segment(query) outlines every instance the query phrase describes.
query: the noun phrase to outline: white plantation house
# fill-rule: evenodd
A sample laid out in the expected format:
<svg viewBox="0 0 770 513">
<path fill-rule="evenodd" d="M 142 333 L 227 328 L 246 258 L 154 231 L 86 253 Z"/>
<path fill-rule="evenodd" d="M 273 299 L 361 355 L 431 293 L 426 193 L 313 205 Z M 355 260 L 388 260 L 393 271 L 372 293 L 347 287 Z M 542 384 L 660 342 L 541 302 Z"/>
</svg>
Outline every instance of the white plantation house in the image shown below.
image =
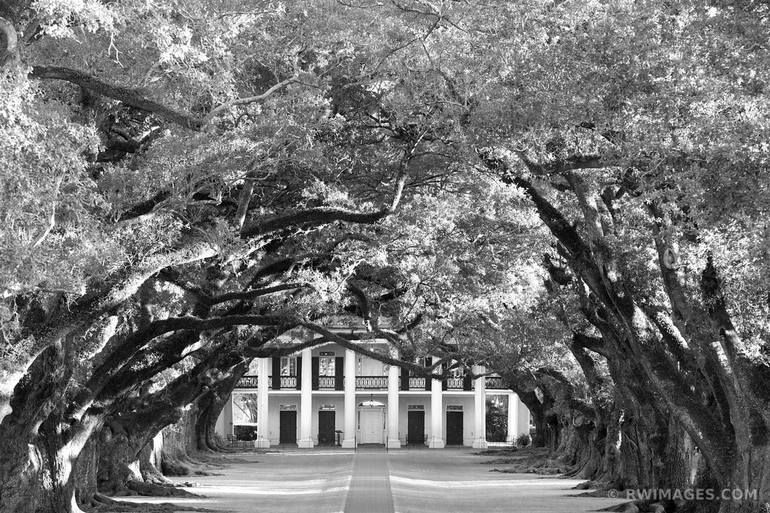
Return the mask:
<svg viewBox="0 0 770 513">
<path fill-rule="evenodd" d="M 486 448 L 486 406 L 488 397 L 507 409 L 507 443 L 521 434 L 530 434 L 530 413 L 514 392 L 503 387 L 501 378 L 493 375 L 472 379 L 461 369 L 453 369 L 454 374 L 443 381 L 410 376 L 405 369 L 389 365 L 333 343 L 327 343 L 284 357 L 254 359 L 247 375 L 241 379 L 217 422 L 216 431 L 225 438 L 253 439 L 257 448 L 287 444 L 305 448 L 321 445 L 340 445 L 351 448 L 361 444 L 383 444 L 390 448 L 419 444 L 434 448 L 456 445 Z M 366 340 L 356 344 L 374 351 L 388 351 L 390 346 L 385 340 Z M 474 375 L 482 374 L 485 369 L 475 366 Z"/>
</svg>

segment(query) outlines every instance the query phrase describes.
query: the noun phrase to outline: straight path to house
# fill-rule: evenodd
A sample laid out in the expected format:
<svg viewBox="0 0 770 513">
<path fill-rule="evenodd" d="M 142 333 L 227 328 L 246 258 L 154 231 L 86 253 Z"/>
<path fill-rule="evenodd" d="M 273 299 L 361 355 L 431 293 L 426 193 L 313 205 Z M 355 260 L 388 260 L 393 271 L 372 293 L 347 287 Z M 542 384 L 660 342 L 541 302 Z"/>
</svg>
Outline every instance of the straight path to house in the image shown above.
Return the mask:
<svg viewBox="0 0 770 513">
<path fill-rule="evenodd" d="M 358 451 L 355 457 L 353 469 L 353 474 L 344 509 L 344 513 L 394 513 L 394 506 L 390 483 L 390 477 L 389 460 L 387 452 L 383 449 L 363 449 Z"/>
<path fill-rule="evenodd" d="M 471 449 L 451 449 L 439 450 L 417 449 L 386 450 L 360 449 L 357 453 L 345 450 L 317 450 L 293 450 L 263 454 L 244 453 L 236 456 L 240 460 L 229 464 L 221 470 L 221 475 L 177 478 L 178 481 L 196 481 L 200 486 L 186 489 L 206 497 L 170 500 L 180 506 L 204 508 L 220 511 L 259 513 L 289 512 L 294 513 L 448 513 L 512 513 L 571 513 L 590 512 L 623 502 L 615 499 L 574 497 L 582 492 L 571 489 L 581 481 L 550 476 L 493 472 L 494 465 L 482 464 L 493 458 L 477 455 Z M 142 498 L 126 498 L 132 502 L 169 502 L 169 498 Z"/>
</svg>

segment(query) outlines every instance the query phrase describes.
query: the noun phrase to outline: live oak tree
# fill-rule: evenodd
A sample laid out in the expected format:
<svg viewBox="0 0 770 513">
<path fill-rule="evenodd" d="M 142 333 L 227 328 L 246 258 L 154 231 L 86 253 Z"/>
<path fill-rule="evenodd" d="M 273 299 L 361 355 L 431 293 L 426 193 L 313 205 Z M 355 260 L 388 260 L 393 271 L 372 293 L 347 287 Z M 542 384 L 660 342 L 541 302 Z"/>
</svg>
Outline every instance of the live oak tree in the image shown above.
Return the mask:
<svg viewBox="0 0 770 513">
<path fill-rule="evenodd" d="M 431 83 L 425 103 L 455 109 L 455 123 L 478 152 L 481 162 L 501 179 L 525 191 L 555 240 L 557 252 L 575 276 L 589 332 L 577 332 L 585 349 L 607 359 L 616 384 L 636 408 L 636 421 L 651 421 L 642 431 L 653 437 L 659 418 L 672 418 L 673 443 L 686 434 L 704 455 L 705 477 L 723 487 L 753 490 L 754 499 L 722 502 L 723 510 L 760 510 L 767 501 L 768 407 L 764 384 L 767 379 L 766 191 L 766 129 L 763 63 L 767 57 L 760 40 L 768 22 L 766 6 L 748 2 L 735 5 L 674 4 L 542 5 L 536 3 L 494 6 L 485 11 L 451 3 L 394 3 L 408 20 L 422 20 L 437 27 L 419 43 L 419 49 L 400 60 L 404 74 Z M 650 469 L 644 484 L 674 478 Z M 643 378 L 653 389 L 635 390 L 628 386 Z"/>
<path fill-rule="evenodd" d="M 764 251 L 763 230 L 766 162 L 759 139 L 766 129 L 765 120 L 750 113 L 766 99 L 741 74 L 757 75 L 734 60 L 752 46 L 753 30 L 732 33 L 735 16 L 754 28 L 766 23 L 763 7 L 748 5 L 728 9 L 679 6 L 676 11 L 632 11 L 629 15 L 655 14 L 634 27 L 647 43 L 631 45 L 619 38 L 604 49 L 628 67 L 626 87 L 603 98 L 606 104 L 581 108 L 584 112 L 562 112 L 562 127 L 545 123 L 558 120 L 544 110 L 543 121 L 519 132 L 520 146 L 499 145 L 496 150 L 481 150 L 482 160 L 504 180 L 526 191 L 557 242 L 558 252 L 581 283 L 587 317 L 599 336 L 598 352 L 606 352 L 611 363 L 632 362 L 654 393 L 647 401 L 637 395 L 634 400 L 651 405 L 659 402 L 702 451 L 711 478 L 722 487 L 757 491 L 755 500 L 723 501 L 723 511 L 759 511 L 767 501 L 768 407 L 764 384 L 768 376 L 766 317 L 766 283 L 760 272 L 765 263 L 745 266 Z M 562 69 L 583 79 L 552 82 L 565 90 L 572 84 L 582 88 L 615 69 L 589 51 L 580 59 L 568 49 L 583 50 L 588 37 L 559 30 L 559 43 L 574 60 Z M 749 184 L 760 193 L 755 198 L 744 196 L 725 204 L 723 194 L 735 195 Z M 603 23 L 596 31 L 616 33 L 619 27 Z M 644 63 L 644 72 L 633 67 L 635 62 Z M 627 370 L 623 379 L 634 379 Z M 744 228 L 736 233 L 736 221 Z M 731 174 L 730 184 L 721 181 Z"/>
<path fill-rule="evenodd" d="M 680 486 L 692 463 L 678 456 L 691 441 L 703 455 L 699 478 L 724 486 L 759 491 L 756 500 L 722 502 L 723 511 L 758 511 L 768 500 L 767 226 L 766 6 L 758 3 L 551 2 L 357 1 L 328 2 L 191 3 L 7 2 L 0 8 L 2 211 L 2 387 L 0 391 L 0 497 L 5 511 L 75 510 L 74 491 L 88 480 L 77 455 L 98 433 L 123 456 L 101 462 L 110 488 L 138 484 L 133 465 L 150 437 L 190 404 L 225 397 L 250 357 L 282 354 L 275 336 L 298 326 L 344 345 L 350 342 L 324 330 L 324 320 L 342 313 L 358 315 L 364 332 L 389 339 L 406 358 L 439 353 L 447 364 L 479 362 L 502 372 L 531 408 L 550 444 L 584 476 L 618 486 Z M 380 327 L 380 316 L 394 320 L 393 329 Z M 412 372 L 439 372 L 412 364 Z"/>
<path fill-rule="evenodd" d="M 280 76 L 287 70 L 311 80 L 343 61 L 328 63 L 309 73 L 294 51 L 288 58 L 275 51 L 257 73 L 272 73 L 263 87 L 248 71 L 238 80 L 217 74 L 224 83 L 211 84 L 204 73 L 225 65 L 238 44 L 250 44 L 247 35 L 224 53 L 219 34 L 191 43 L 186 24 L 172 11 L 144 12 L 131 5 L 123 12 L 92 4 L 82 12 L 68 12 L 66 5 L 12 12 L 5 34 L 30 30 L 23 53 L 18 48 L 5 73 L 9 132 L 17 137 L 2 140 L 9 167 L 7 197 L 17 190 L 21 196 L 3 213 L 12 229 L 4 233 L 17 253 L 8 254 L 4 292 L 6 300 L 3 418 L 2 505 L 9 511 L 78 509 L 74 499 L 79 477 L 74 470 L 80 450 L 106 421 L 110 430 L 125 421 L 139 437 L 130 443 L 135 451 L 178 410 L 243 361 L 242 351 L 220 353 L 229 327 L 254 326 L 283 331 L 325 311 L 314 312 L 319 299 L 298 298 L 294 305 L 253 304 L 259 296 L 309 289 L 322 291 L 320 305 L 330 302 L 323 285 L 311 287 L 324 273 L 303 277 L 302 283 L 273 282 L 295 269 L 327 265 L 326 273 L 334 273 L 333 252 L 346 238 L 343 227 L 317 236 L 303 235 L 335 222 L 375 223 L 395 211 L 410 173 L 409 158 L 422 141 L 408 133 L 388 138 L 373 151 L 350 158 L 319 120 L 319 106 L 328 103 L 326 89 L 311 84 L 288 92 L 262 113 L 247 110 L 291 83 Z M 52 40 L 54 36 L 72 36 L 74 28 L 85 33 L 85 45 L 111 44 L 114 61 L 87 53 L 91 68 L 111 67 L 110 80 L 70 67 L 69 39 Z M 161 371 L 184 360 L 200 361 L 155 394 L 135 393 Z M 163 82 L 157 93 L 166 104 L 135 88 L 137 74 L 148 57 L 156 60 L 143 78 L 153 84 L 157 72 Z M 124 128 L 115 120 L 126 114 L 95 103 L 109 98 L 153 115 L 155 120 L 134 116 Z M 223 123 L 200 136 L 194 132 L 243 105 L 245 118 Z M 141 410 L 159 406 L 168 418 L 158 415 L 155 428 L 139 428 Z M 30 79 L 57 79 L 80 87 L 80 100 L 67 85 L 36 88 Z M 110 153 L 99 151 L 96 126 L 106 127 Z M 206 83 L 215 88 L 216 106 L 210 107 L 200 96 Z M 238 276 L 242 280 L 223 297 L 206 298 Z M 275 31 L 298 22 L 277 10 Z M 54 59 L 56 66 L 38 65 L 27 75 L 27 59 Z M 157 52 L 133 47 L 138 41 L 154 41 Z M 261 14 L 247 15 L 244 24 L 252 27 Z M 128 162 L 115 156 L 118 150 L 135 156 Z M 187 298 L 169 297 L 169 285 Z M 50 141 L 52 146 L 35 144 L 37 136 Z M 124 139 L 122 148 L 114 142 L 114 131 Z M 36 161 L 18 151 L 26 145 Z M 201 278 L 187 281 L 184 273 L 197 273 Z M 231 69 L 242 74 L 248 67 L 239 65 Z M 235 307 L 210 308 L 235 301 Z M 222 19 L 241 14 L 220 12 Z M 266 341 L 256 334 L 256 348 Z M 195 109 L 206 109 L 204 121 Z"/>
</svg>

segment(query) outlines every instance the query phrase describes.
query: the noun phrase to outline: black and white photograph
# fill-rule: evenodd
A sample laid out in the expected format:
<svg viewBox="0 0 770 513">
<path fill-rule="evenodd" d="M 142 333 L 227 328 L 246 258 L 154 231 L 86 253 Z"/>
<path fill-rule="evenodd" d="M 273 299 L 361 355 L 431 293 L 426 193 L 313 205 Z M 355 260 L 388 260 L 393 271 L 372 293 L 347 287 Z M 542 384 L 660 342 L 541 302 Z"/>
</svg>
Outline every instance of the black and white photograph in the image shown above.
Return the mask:
<svg viewBox="0 0 770 513">
<path fill-rule="evenodd" d="M 770 513 L 770 0 L 0 0 L 0 513 Z"/>
</svg>

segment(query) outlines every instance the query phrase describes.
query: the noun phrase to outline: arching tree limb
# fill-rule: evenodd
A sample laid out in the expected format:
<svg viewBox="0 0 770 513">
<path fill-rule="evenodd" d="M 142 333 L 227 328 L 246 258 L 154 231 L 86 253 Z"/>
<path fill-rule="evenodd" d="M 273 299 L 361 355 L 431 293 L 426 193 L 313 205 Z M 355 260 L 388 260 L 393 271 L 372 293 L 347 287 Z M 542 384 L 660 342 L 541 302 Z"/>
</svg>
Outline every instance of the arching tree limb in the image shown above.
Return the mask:
<svg viewBox="0 0 770 513">
<path fill-rule="evenodd" d="M 245 291 L 224 293 L 220 295 L 211 298 L 210 302 L 212 305 L 235 300 L 251 300 L 263 296 L 283 291 L 292 290 L 308 286 L 307 284 L 299 283 L 287 283 L 278 285 Z"/>
<path fill-rule="evenodd" d="M 253 103 L 265 100 L 276 92 L 295 82 L 297 77 L 292 77 L 276 84 L 260 95 L 236 99 L 216 107 L 203 118 L 175 109 L 151 99 L 137 89 L 113 84 L 84 72 L 69 68 L 54 66 L 34 66 L 29 76 L 36 79 L 63 80 L 79 86 L 95 94 L 117 100 L 132 107 L 152 113 L 168 121 L 191 130 L 200 131 L 214 120 L 218 115 L 235 106 Z M 0 39 L 0 65 L 4 64 L 2 40 L 12 41 L 6 36 Z M 7 22 L 0 17 L 0 33 L 5 34 Z M 15 31 L 13 31 L 13 47 L 15 50 Z M 8 24 L 12 30 L 13 25 Z M 7 48 L 11 47 L 6 43 Z"/>
<path fill-rule="evenodd" d="M 271 87 L 262 94 L 236 99 L 225 103 L 211 110 L 201 121 L 202 125 L 207 125 L 217 116 L 222 113 L 235 106 L 259 102 L 264 100 L 276 92 L 297 81 L 298 77 L 296 75 L 281 81 Z"/>
<path fill-rule="evenodd" d="M 202 120 L 189 114 L 168 107 L 147 97 L 135 89 L 112 84 L 83 72 L 68 68 L 52 66 L 33 66 L 30 77 L 40 79 L 54 79 L 63 80 L 75 84 L 96 94 L 118 100 L 125 104 L 157 115 L 162 118 L 189 129 L 199 131 L 203 125 Z"/>
<path fill-rule="evenodd" d="M 310 322 L 303 322 L 301 325 L 320 335 L 325 339 L 332 341 L 345 348 L 350 349 L 358 353 L 387 364 L 397 366 L 409 370 L 410 374 L 417 376 L 426 377 L 434 379 L 441 379 L 442 375 L 433 374 L 433 370 L 440 367 L 445 358 L 429 367 L 422 366 L 397 359 L 365 348 L 360 345 L 321 326 Z M 375 331 L 371 336 L 379 338 L 386 338 Z"/>
<path fill-rule="evenodd" d="M 330 207 L 316 207 L 300 211 L 279 215 L 264 221 L 258 221 L 246 224 L 241 232 L 243 238 L 259 236 L 285 228 L 293 226 L 317 226 L 336 221 L 341 221 L 365 224 L 373 224 L 390 214 L 390 208 L 372 212 L 359 212 L 349 209 Z"/>
<path fill-rule="evenodd" d="M 395 212 L 401 200 L 407 177 L 405 165 L 401 165 L 397 177 L 391 202 L 379 210 L 370 212 L 360 212 L 344 208 L 330 207 L 317 207 L 304 210 L 277 215 L 269 219 L 246 224 L 241 231 L 241 237 L 246 238 L 259 236 L 292 226 L 303 226 L 308 227 L 317 226 L 337 221 L 341 221 L 362 224 L 373 224 Z"/>
</svg>

